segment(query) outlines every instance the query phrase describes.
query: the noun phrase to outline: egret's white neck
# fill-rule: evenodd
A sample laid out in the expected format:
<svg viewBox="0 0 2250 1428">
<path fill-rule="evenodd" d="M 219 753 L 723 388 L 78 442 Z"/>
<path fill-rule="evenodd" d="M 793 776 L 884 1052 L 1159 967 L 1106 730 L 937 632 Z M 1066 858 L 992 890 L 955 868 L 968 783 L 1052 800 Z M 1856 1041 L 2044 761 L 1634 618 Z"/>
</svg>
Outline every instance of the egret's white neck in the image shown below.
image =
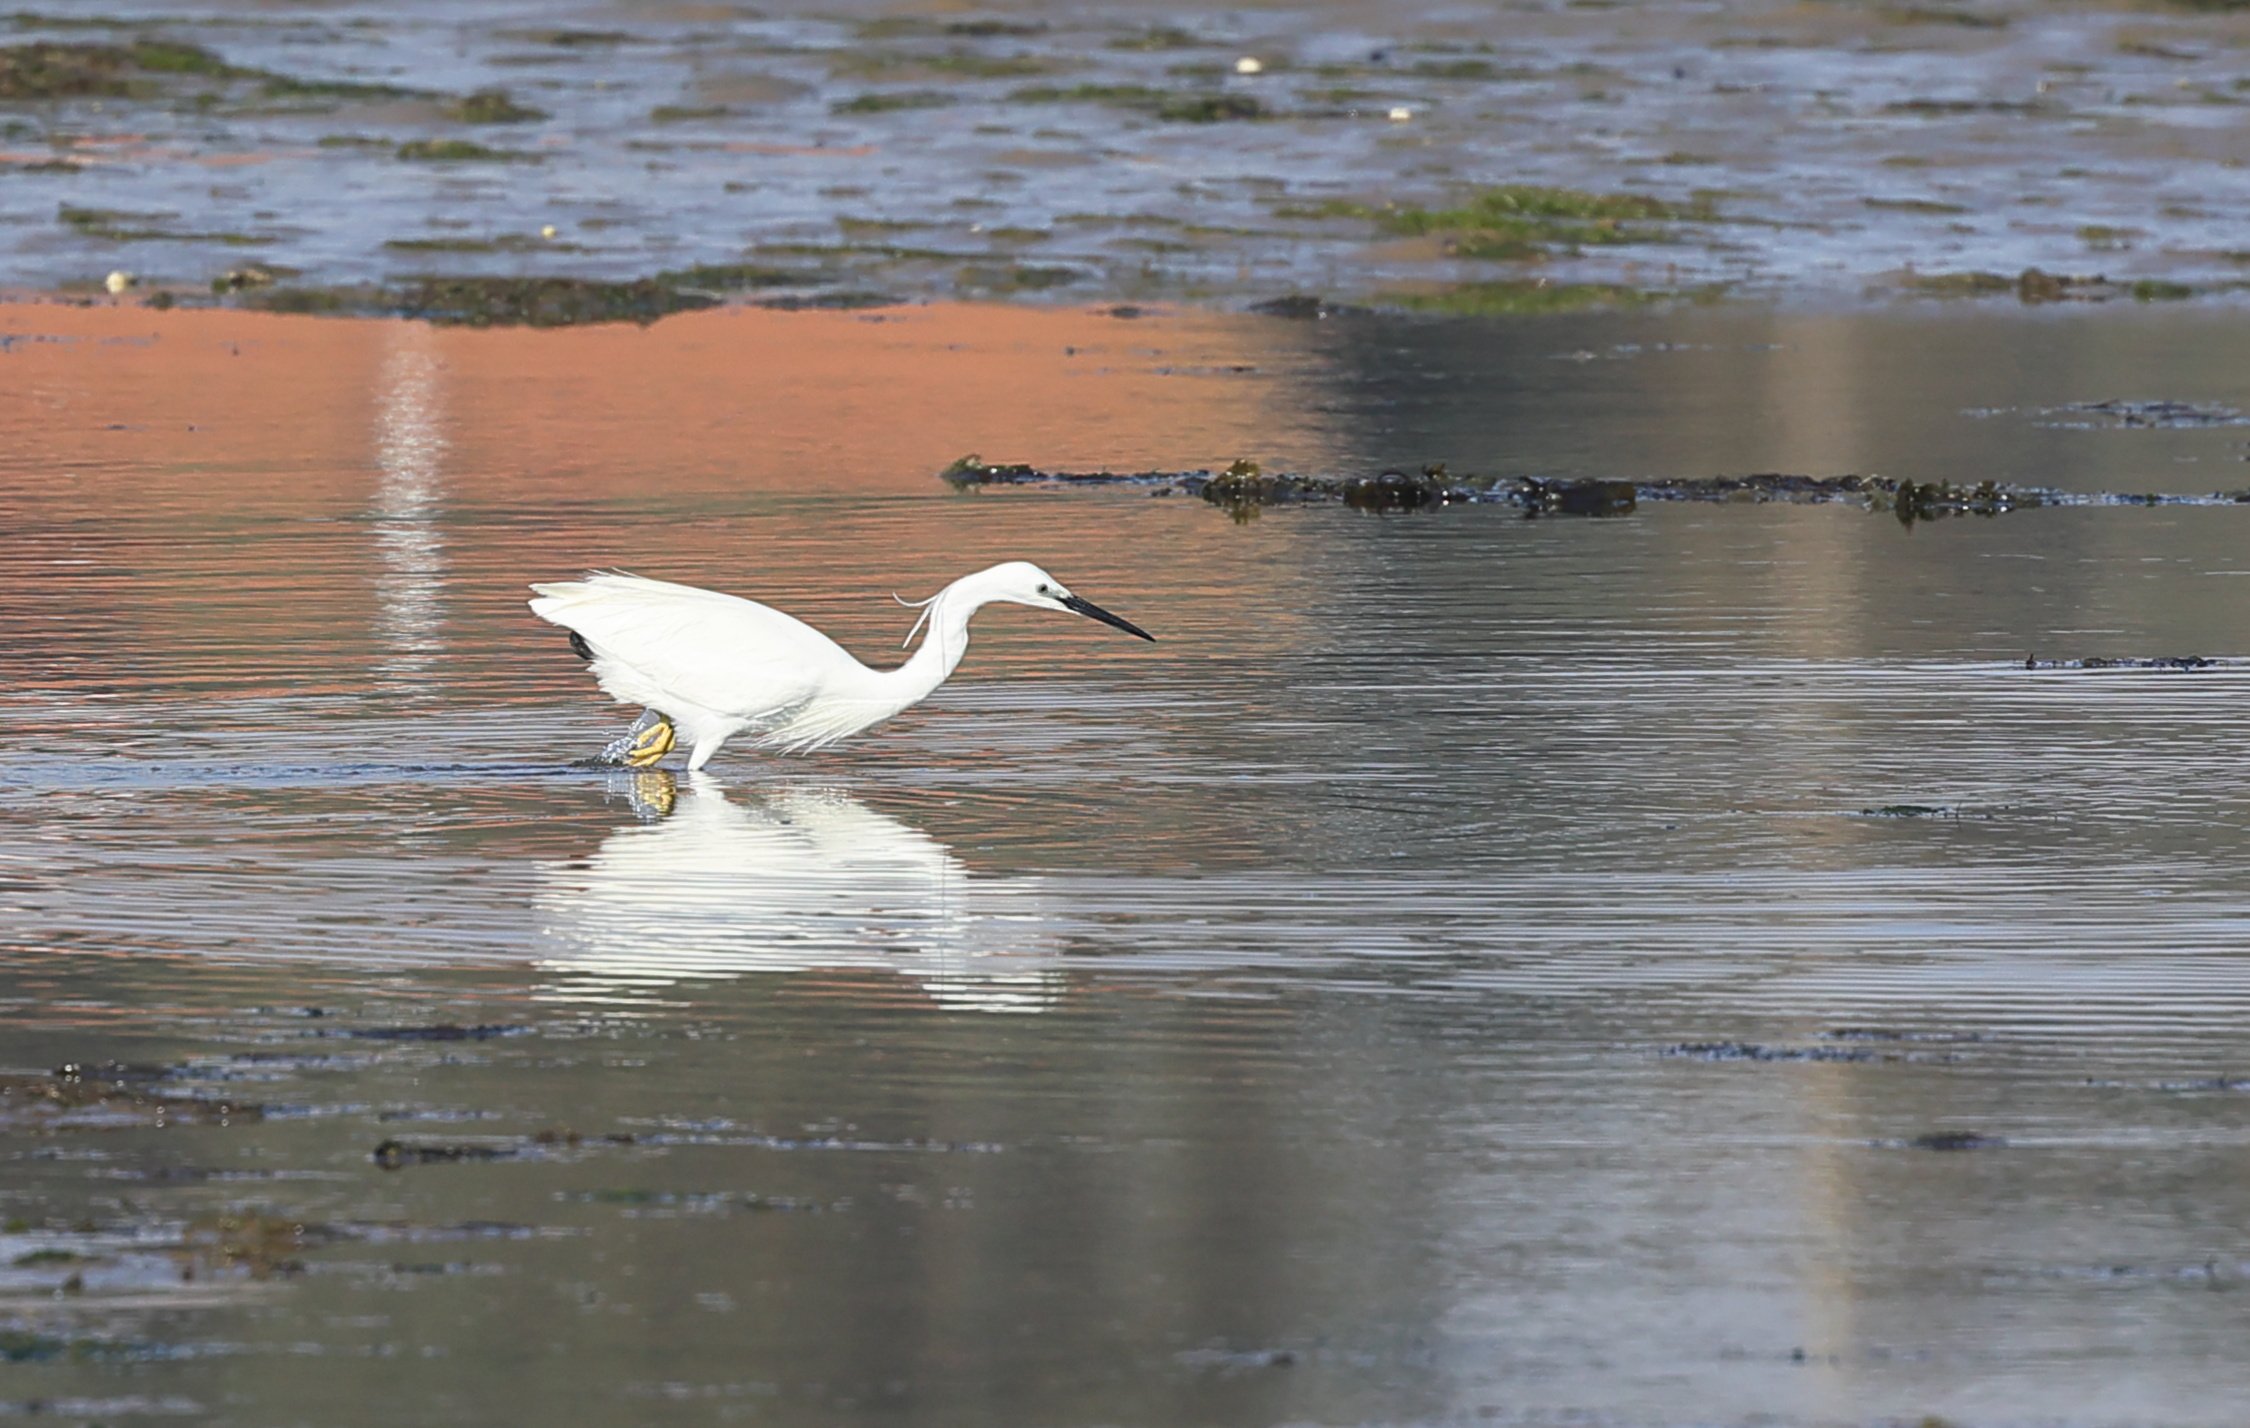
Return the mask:
<svg viewBox="0 0 2250 1428">
<path fill-rule="evenodd" d="M 969 619 L 993 597 L 977 587 L 982 572 L 954 581 L 937 594 L 926 611 L 926 627 L 921 643 L 905 663 L 880 675 L 902 709 L 928 696 L 956 670 L 967 650 Z"/>
</svg>

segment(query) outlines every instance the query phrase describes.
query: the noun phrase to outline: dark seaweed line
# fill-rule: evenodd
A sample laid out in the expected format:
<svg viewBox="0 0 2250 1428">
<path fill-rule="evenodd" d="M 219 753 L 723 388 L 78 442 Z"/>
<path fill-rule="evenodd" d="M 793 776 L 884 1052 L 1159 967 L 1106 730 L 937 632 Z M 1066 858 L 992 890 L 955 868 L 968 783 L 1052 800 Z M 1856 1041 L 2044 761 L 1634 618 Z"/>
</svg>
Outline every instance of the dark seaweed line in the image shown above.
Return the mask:
<svg viewBox="0 0 2250 1428">
<path fill-rule="evenodd" d="M 1991 482 L 1971 486 L 1856 475 L 1821 477 L 1780 473 L 1641 481 L 1585 479 L 1550 480 L 1527 476 L 1452 476 L 1442 464 L 1363 475 L 1334 476 L 1264 472 L 1255 461 L 1238 461 L 1222 471 L 1142 472 L 1051 472 L 1023 464 L 992 464 L 970 454 L 938 473 L 957 490 L 993 486 L 1136 487 L 1157 495 L 1189 495 L 1237 512 L 1268 506 L 1336 503 L 1363 510 L 1402 511 L 1461 505 L 1508 505 L 1532 514 L 1607 516 L 1630 513 L 1642 502 L 1849 503 L 1894 514 L 1906 522 L 1955 515 L 1992 516 L 2025 508 L 2075 506 L 2224 506 L 2250 504 L 2250 491 L 2215 492 L 2208 495 L 2110 492 L 2080 493 Z"/>
</svg>

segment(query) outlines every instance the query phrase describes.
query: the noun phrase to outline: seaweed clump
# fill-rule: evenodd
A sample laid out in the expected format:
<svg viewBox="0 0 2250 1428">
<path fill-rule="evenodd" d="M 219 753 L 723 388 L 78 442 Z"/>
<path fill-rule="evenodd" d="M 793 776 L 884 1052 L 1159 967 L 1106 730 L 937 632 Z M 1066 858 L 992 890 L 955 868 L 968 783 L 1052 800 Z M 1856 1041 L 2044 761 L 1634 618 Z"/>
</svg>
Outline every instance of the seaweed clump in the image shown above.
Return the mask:
<svg viewBox="0 0 2250 1428">
<path fill-rule="evenodd" d="M 359 81 L 306 79 L 231 63 L 204 46 L 144 37 L 124 44 L 43 41 L 0 47 L 0 100 L 139 99 L 158 97 L 170 83 L 189 80 L 256 84 L 258 94 L 275 99 L 324 98 L 395 98 L 412 96 L 416 91 Z M 207 89 L 197 99 L 207 103 L 214 95 Z"/>
<path fill-rule="evenodd" d="M 1990 517 L 2026 504 L 2043 504 L 2039 499 L 2026 499 L 2023 493 L 2007 490 L 1988 480 L 1969 488 L 1945 482 L 1916 483 L 1908 479 L 1871 487 L 1872 503 L 1878 510 L 1886 504 L 1905 526 L 1947 515 L 1966 514 Z"/>
<path fill-rule="evenodd" d="M 155 92 L 155 76 L 189 74 L 223 79 L 262 77 L 262 72 L 234 67 L 203 47 L 158 40 L 137 40 L 129 44 L 35 42 L 0 48 L 0 99 L 23 100 L 142 97 Z"/>
<path fill-rule="evenodd" d="M 447 106 L 448 117 L 466 124 L 500 124 L 533 122 L 549 117 L 545 111 L 519 103 L 503 89 L 483 89 L 471 93 Z"/>
<path fill-rule="evenodd" d="M 225 1125 L 261 1118 L 260 1106 L 223 1098 L 211 1098 L 160 1089 L 175 1073 L 173 1068 L 104 1063 L 95 1065 L 65 1063 L 50 1074 L 0 1074 L 0 1128 L 49 1130 L 116 1126 Z"/>
<path fill-rule="evenodd" d="M 1194 473 L 1183 479 L 1182 488 L 1212 504 L 1239 513 L 1261 506 L 1337 502 L 1358 510 L 1380 512 L 1416 510 L 1478 500 L 1491 489 L 1474 478 L 1455 480 L 1441 464 L 1429 465 L 1414 473 L 1392 468 L 1372 475 L 1356 475 L 1340 478 L 1265 472 L 1256 461 L 1238 460 L 1217 474 Z"/>
<path fill-rule="evenodd" d="M 716 306 L 720 298 L 657 280 L 608 281 L 566 277 L 457 277 L 428 277 L 412 283 L 400 294 L 399 307 L 406 315 L 425 318 L 442 325 L 556 327 L 608 322 L 633 322 L 645 325 L 670 314 Z"/>
<path fill-rule="evenodd" d="M 2089 657 L 2081 659 L 2039 659 L 2035 656 L 2026 656 L 2023 667 L 2027 670 L 2156 670 L 2197 671 L 2224 666 L 2228 661 L 2204 656 L 2142 657 Z"/>
<path fill-rule="evenodd" d="M 1429 236 L 1441 239 L 1450 255 L 1466 258 L 1514 260 L 1538 257 L 1554 249 L 1645 243 L 1665 237 L 1664 225 L 1685 221 L 1711 221 L 1719 216 L 1708 198 L 1681 203 L 1641 194 L 1591 192 L 1546 185 L 1510 184 L 1475 190 L 1454 206 L 1438 208 L 1341 200 L 1275 210 L 1283 218 L 1353 218 L 1371 221 L 1382 231 L 1399 236 Z"/>
</svg>

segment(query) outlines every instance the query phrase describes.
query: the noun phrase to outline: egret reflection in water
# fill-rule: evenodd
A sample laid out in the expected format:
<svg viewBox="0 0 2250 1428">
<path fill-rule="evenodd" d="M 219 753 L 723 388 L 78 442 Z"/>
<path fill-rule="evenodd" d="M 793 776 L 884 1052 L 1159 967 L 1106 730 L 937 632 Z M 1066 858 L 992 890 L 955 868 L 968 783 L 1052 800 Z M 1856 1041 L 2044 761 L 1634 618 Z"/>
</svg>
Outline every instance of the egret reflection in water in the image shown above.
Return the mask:
<svg viewBox="0 0 2250 1428">
<path fill-rule="evenodd" d="M 763 974 L 882 972 L 911 979 L 939 1006 L 992 1011 L 1036 1011 L 1059 995 L 1058 936 L 1036 878 L 974 876 L 945 844 L 835 788 L 791 787 L 730 795 L 700 773 L 680 782 L 665 770 L 612 774 L 612 787 L 629 798 L 638 818 L 608 835 L 589 857 L 542 867 L 536 900 L 545 969 L 559 976 L 562 995 L 595 997 L 692 978 Z"/>
</svg>

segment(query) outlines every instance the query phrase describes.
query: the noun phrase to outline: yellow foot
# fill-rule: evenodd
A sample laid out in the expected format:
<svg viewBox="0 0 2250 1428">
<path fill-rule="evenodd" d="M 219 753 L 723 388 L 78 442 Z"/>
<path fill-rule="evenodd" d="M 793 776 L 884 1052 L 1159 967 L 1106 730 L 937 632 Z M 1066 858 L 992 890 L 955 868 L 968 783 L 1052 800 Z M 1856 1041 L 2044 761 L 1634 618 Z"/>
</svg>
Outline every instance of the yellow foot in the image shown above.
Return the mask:
<svg viewBox="0 0 2250 1428">
<path fill-rule="evenodd" d="M 656 764 L 675 748 L 676 737 L 673 725 L 661 715 L 657 715 L 653 722 L 644 727 L 638 726 L 622 754 L 623 763 L 632 768 L 647 768 Z"/>
<path fill-rule="evenodd" d="M 669 720 L 655 709 L 645 711 L 626 733 L 611 741 L 592 762 L 605 765 L 644 768 L 653 766 L 675 747 L 675 731 Z"/>
</svg>

